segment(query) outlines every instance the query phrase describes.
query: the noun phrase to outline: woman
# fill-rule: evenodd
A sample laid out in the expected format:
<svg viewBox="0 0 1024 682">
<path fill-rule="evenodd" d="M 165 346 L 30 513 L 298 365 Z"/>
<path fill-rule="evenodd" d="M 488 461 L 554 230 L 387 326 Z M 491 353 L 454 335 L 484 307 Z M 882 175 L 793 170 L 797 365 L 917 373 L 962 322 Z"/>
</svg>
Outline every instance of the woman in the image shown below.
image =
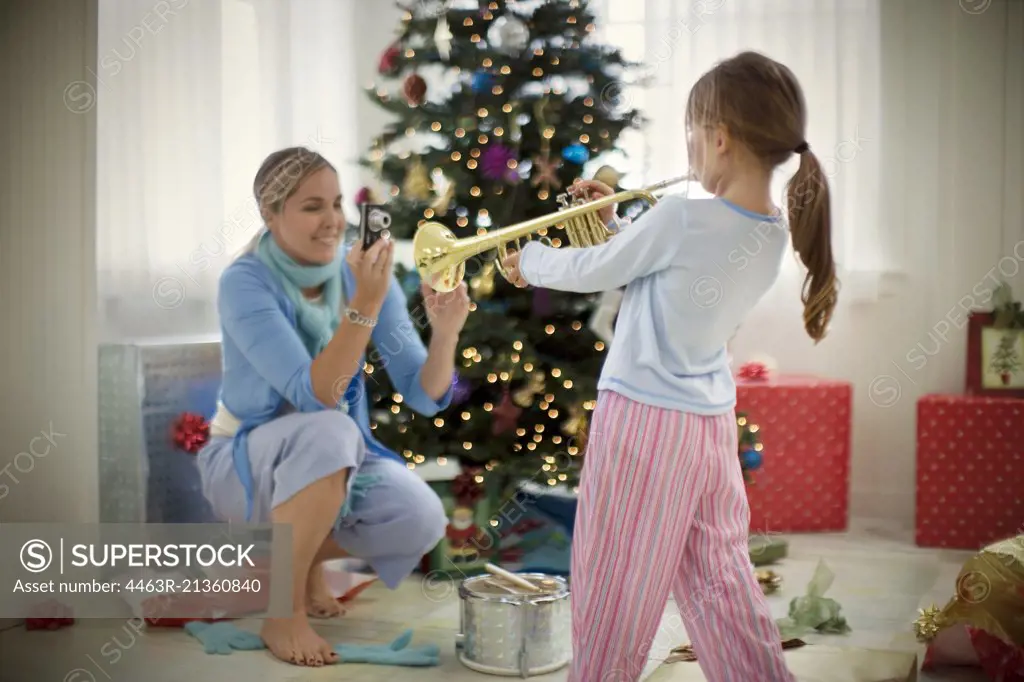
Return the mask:
<svg viewBox="0 0 1024 682">
<path fill-rule="evenodd" d="M 323 581 L 321 562 L 350 555 L 368 562 L 387 586 L 394 589 L 444 535 L 447 522 L 442 503 L 433 491 L 370 433 L 363 360 L 369 341 L 408 407 L 427 417 L 450 405 L 456 346 L 470 307 L 465 287 L 440 296 L 424 285 L 426 316 L 432 326 L 429 347 L 425 348 L 407 310 L 407 300 L 392 273 L 393 243 L 382 239 L 366 250 L 342 245 L 345 227 L 337 172 L 322 156 L 304 148 L 288 148 L 269 155 L 255 177 L 254 192 L 267 228 L 221 276 L 218 303 L 223 339 L 223 379 L 217 413 L 211 423 L 211 441 L 199 454 L 204 492 L 218 517 L 225 521 L 291 525 L 294 614 L 289 618 L 265 620 L 260 636 L 277 658 L 301 665 L 321 665 L 338 660 L 331 647 L 310 626 L 307 616 L 330 617 L 341 612 Z"/>
</svg>

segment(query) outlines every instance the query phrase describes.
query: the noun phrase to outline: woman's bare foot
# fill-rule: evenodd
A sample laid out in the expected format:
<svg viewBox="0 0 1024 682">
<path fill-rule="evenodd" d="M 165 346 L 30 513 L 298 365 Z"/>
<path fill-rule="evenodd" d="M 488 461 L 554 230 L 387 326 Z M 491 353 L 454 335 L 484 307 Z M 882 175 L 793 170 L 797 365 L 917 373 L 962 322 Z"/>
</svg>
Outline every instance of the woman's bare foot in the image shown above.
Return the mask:
<svg viewBox="0 0 1024 682">
<path fill-rule="evenodd" d="M 314 631 L 303 613 L 296 613 L 291 619 L 266 619 L 259 634 L 273 655 L 285 662 L 303 666 L 319 667 L 337 662 L 338 657 L 329 644 Z"/>
<path fill-rule="evenodd" d="M 315 618 L 330 618 L 345 614 L 345 608 L 332 596 L 324 577 L 324 571 L 322 563 L 315 563 L 311 569 L 307 580 L 306 605 L 308 615 Z"/>
</svg>

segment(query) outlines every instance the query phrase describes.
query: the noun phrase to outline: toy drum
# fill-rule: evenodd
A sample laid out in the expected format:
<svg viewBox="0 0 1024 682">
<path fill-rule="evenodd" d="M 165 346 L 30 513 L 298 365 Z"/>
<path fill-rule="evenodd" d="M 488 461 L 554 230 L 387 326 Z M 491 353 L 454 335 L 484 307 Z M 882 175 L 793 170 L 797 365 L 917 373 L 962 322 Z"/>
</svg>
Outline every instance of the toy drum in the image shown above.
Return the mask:
<svg viewBox="0 0 1024 682">
<path fill-rule="evenodd" d="M 551 673 L 565 667 L 571 661 L 571 618 L 568 583 L 561 577 L 535 573 L 518 573 L 518 577 L 527 580 L 539 588 L 539 592 L 528 592 L 487 574 L 469 578 L 459 586 L 460 606 L 460 631 L 456 638 L 456 648 L 462 664 L 477 672 L 525 678 Z"/>
</svg>

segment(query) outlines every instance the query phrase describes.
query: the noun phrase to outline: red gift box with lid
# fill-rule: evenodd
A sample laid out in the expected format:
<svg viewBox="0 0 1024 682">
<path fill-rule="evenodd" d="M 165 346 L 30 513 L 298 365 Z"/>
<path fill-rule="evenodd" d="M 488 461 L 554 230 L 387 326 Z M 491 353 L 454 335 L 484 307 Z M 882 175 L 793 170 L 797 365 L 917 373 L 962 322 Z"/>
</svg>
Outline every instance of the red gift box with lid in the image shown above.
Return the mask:
<svg viewBox="0 0 1024 682">
<path fill-rule="evenodd" d="M 915 536 L 918 546 L 977 550 L 993 542 L 1018 533 L 1024 524 L 1024 399 L 942 394 L 930 394 L 919 398 L 917 405 L 916 491 Z"/>
<path fill-rule="evenodd" d="M 751 516 L 750 533 L 843 531 L 847 529 L 851 446 L 852 385 L 846 381 L 799 375 L 770 375 L 758 378 L 737 378 L 737 412 L 745 412 L 750 422 L 758 425 L 758 431 L 763 447 L 762 467 L 752 472 L 753 481 L 747 487 Z"/>
</svg>

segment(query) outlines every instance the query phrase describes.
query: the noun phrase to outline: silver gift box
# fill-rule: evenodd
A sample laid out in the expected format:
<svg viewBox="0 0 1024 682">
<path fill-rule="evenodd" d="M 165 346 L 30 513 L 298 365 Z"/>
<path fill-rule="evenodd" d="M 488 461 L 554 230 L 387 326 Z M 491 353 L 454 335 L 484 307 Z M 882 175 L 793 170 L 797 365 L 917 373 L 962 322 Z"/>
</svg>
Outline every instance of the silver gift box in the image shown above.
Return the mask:
<svg viewBox="0 0 1024 682">
<path fill-rule="evenodd" d="M 99 347 L 99 440 L 101 521 L 107 523 L 206 523 L 215 521 L 208 502 L 203 496 L 196 456 L 175 446 L 172 435 L 174 422 L 183 412 L 196 412 L 208 419 L 212 416 L 221 374 L 221 348 L 219 340 L 206 338 L 169 341 L 104 344 Z"/>
</svg>

